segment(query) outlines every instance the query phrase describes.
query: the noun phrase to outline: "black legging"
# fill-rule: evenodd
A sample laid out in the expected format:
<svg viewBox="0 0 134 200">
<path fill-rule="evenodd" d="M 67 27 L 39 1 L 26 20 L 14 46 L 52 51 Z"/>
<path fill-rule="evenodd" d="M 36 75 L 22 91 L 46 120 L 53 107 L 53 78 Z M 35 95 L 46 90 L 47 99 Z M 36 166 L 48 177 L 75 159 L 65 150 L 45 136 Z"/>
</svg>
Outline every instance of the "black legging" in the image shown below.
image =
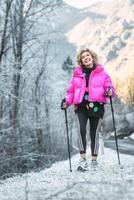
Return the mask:
<svg viewBox="0 0 134 200">
<path fill-rule="evenodd" d="M 91 152 L 92 156 L 97 156 L 99 147 L 99 135 L 98 131 L 100 118 L 98 117 L 89 117 L 85 114 L 81 112 L 79 112 L 75 115 L 77 115 L 79 124 L 78 123 L 79 133 L 79 140 L 80 150 L 80 154 L 86 153 L 86 127 L 88 119 L 89 119 L 90 125 L 90 130 L 91 146 Z"/>
</svg>

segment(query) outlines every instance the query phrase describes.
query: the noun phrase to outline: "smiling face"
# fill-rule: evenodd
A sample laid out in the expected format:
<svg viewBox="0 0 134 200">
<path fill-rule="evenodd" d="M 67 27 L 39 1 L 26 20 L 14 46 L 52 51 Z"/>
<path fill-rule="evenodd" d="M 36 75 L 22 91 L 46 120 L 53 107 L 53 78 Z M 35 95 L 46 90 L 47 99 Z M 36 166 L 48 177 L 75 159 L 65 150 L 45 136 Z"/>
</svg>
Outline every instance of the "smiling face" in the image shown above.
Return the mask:
<svg viewBox="0 0 134 200">
<path fill-rule="evenodd" d="M 82 53 L 81 56 L 81 60 L 83 65 L 88 68 L 92 68 L 93 66 L 93 58 L 91 54 L 89 53 L 91 52 L 86 51 Z"/>
</svg>

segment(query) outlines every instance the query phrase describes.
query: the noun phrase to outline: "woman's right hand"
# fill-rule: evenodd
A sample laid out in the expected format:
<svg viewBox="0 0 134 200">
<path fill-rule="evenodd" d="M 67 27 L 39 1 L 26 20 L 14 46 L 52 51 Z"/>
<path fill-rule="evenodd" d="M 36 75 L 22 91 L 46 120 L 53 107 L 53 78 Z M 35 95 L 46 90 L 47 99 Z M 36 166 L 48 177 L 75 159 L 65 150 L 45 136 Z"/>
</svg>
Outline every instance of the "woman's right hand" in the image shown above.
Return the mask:
<svg viewBox="0 0 134 200">
<path fill-rule="evenodd" d="M 64 98 L 61 103 L 61 109 L 64 110 L 67 108 L 66 99 Z"/>
</svg>

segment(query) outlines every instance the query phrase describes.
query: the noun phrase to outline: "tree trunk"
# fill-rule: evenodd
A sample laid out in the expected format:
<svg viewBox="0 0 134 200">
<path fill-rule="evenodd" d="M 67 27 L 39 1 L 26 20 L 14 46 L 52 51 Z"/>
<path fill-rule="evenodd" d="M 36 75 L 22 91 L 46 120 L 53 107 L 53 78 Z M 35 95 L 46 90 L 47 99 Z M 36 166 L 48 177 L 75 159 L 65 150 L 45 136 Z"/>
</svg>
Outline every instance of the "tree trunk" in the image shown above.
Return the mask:
<svg viewBox="0 0 134 200">
<path fill-rule="evenodd" d="M 1 39 L 1 40 L 0 44 L 1 42 L 0 50 L 0 65 L 1 63 L 4 52 L 5 47 L 6 49 L 6 35 L 7 29 L 8 19 L 9 13 L 11 6 L 11 4 L 13 0 L 8 1 L 10 0 L 6 1 L 6 5 L 5 18 L 3 32 Z"/>
</svg>

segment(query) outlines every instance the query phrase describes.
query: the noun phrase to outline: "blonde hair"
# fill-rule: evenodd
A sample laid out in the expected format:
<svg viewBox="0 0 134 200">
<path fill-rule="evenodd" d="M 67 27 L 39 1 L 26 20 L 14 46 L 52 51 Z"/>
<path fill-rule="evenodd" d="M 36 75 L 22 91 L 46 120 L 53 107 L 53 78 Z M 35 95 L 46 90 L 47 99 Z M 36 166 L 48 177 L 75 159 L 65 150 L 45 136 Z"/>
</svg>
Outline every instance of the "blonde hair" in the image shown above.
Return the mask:
<svg viewBox="0 0 134 200">
<path fill-rule="evenodd" d="M 84 52 L 89 52 L 91 55 L 93 59 L 93 63 L 96 64 L 98 64 L 98 57 L 96 53 L 90 49 L 88 48 L 82 48 L 79 50 L 78 51 L 76 55 L 76 60 L 78 65 L 83 66 L 82 60 L 81 57 Z"/>
</svg>

